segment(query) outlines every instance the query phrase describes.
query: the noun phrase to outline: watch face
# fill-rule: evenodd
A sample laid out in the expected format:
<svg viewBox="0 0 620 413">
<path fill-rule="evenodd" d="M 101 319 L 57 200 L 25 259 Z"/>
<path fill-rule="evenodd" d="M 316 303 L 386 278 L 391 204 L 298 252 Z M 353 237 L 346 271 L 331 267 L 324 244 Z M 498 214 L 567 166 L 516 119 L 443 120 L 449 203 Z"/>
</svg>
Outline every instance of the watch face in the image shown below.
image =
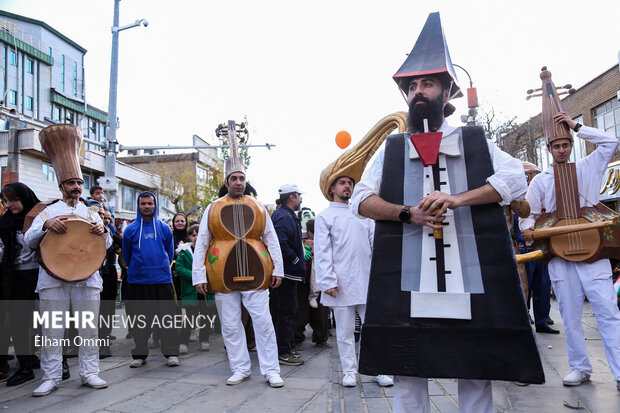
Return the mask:
<svg viewBox="0 0 620 413">
<path fill-rule="evenodd" d="M 399 214 L 399 219 L 404 222 L 409 222 L 410 220 L 411 215 L 409 209 L 403 209 Z"/>
</svg>

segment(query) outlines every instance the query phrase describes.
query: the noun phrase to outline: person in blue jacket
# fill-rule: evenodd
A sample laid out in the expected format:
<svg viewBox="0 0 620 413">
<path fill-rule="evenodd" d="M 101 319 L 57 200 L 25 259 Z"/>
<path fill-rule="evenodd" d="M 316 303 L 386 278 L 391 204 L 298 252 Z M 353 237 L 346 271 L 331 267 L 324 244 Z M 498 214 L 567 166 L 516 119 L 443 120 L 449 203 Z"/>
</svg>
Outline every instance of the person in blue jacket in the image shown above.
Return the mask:
<svg viewBox="0 0 620 413">
<path fill-rule="evenodd" d="M 167 363 L 169 367 L 179 366 L 178 351 L 178 333 L 174 326 L 166 325 L 166 320 L 171 320 L 178 312 L 170 267 L 174 257 L 173 233 L 169 226 L 157 219 L 157 207 L 155 194 L 143 191 L 138 198 L 138 212 L 136 220 L 126 228 L 123 238 L 122 253 L 128 268 L 127 283 L 127 297 L 132 303 L 129 313 L 139 320 L 134 329 L 134 339 L 135 347 L 132 351 L 133 360 L 129 367 L 136 368 L 144 366 L 149 352 L 148 339 L 154 325 L 160 325 L 162 354 L 168 359 Z"/>
</svg>

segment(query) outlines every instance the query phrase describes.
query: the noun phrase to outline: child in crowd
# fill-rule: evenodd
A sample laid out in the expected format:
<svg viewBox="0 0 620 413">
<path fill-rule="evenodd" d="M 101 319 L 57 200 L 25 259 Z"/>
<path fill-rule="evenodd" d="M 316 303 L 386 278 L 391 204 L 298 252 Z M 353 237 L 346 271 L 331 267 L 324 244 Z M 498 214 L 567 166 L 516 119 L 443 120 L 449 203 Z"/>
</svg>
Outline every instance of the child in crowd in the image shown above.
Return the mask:
<svg viewBox="0 0 620 413">
<path fill-rule="evenodd" d="M 180 279 L 180 292 L 181 304 L 185 311 L 188 319 L 196 318 L 200 313 L 207 318 L 200 318 L 200 324 L 205 327 L 199 328 L 199 333 L 200 351 L 209 351 L 209 334 L 213 317 L 207 310 L 207 298 L 213 301 L 213 297 L 210 293 L 207 297 L 198 293 L 192 283 L 192 273 L 193 255 L 198 234 L 199 229 L 199 225 L 191 225 L 188 231 L 188 236 L 192 247 L 182 250 L 179 254 L 176 261 L 175 269 Z M 187 322 L 180 334 L 180 341 L 179 354 L 185 354 L 188 352 L 188 346 L 191 333 L 191 325 Z"/>
</svg>

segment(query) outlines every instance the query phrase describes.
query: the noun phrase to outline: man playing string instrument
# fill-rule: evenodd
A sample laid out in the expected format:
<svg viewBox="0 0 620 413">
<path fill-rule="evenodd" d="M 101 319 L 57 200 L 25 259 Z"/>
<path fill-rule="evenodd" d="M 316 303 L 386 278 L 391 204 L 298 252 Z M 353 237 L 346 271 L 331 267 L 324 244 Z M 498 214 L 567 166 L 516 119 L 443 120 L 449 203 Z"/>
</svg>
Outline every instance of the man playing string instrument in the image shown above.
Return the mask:
<svg viewBox="0 0 620 413">
<path fill-rule="evenodd" d="M 227 381 L 227 385 L 236 385 L 250 378 L 251 363 L 246 343 L 245 333 L 241 318 L 241 303 L 247 309 L 252 319 L 255 334 L 256 346 L 261 372 L 271 387 L 282 387 L 284 383 L 280 375 L 276 337 L 269 310 L 269 291 L 265 288 L 243 290 L 243 285 L 237 290 L 226 292 L 215 292 L 215 298 L 222 327 L 222 333 L 232 374 Z M 262 250 L 261 254 L 268 254 L 273 262 L 273 273 L 265 276 L 272 276 L 270 285 L 274 288 L 279 287 L 283 273 L 282 258 L 277 236 L 272 223 L 263 207 L 249 196 L 243 196 L 246 185 L 245 166 L 232 152 L 232 162 L 226 163 L 226 183 L 228 194 L 212 203 L 203 214 L 194 252 L 192 271 L 193 283 L 199 294 L 207 295 L 207 271 L 204 260 L 209 256 L 209 265 L 219 260 L 227 260 L 223 253 L 223 248 L 212 248 L 215 242 L 221 241 L 218 234 L 231 233 L 223 219 L 212 213 L 218 207 L 218 203 L 232 201 L 233 210 L 243 202 L 252 203 L 258 207 L 265 223 L 260 239 L 267 251 Z M 248 251 L 243 249 L 239 251 L 231 251 L 229 256 L 236 253 L 237 266 L 232 265 L 236 279 L 242 274 L 239 270 L 248 269 Z M 244 228 L 244 222 L 240 222 L 240 216 L 233 214 L 232 221 L 233 233 L 237 234 L 237 228 Z M 213 275 L 222 279 L 230 267 L 227 265 Z M 245 244 L 245 234 L 237 238 L 236 245 L 244 244 L 244 248 L 250 248 Z"/>
<path fill-rule="evenodd" d="M 567 261 L 560 257 L 554 257 L 549 263 L 549 273 L 553 289 L 558 299 L 560 311 L 564 324 L 569 364 L 571 371 L 563 380 L 564 386 L 576 386 L 590 379 L 592 368 L 587 352 L 582 322 L 582 313 L 584 297 L 590 302 L 598 323 L 608 362 L 620 392 L 620 312 L 617 306 L 616 296 L 611 279 L 612 275 L 609 259 L 602 259 L 592 263 Z M 576 164 L 580 207 L 598 205 L 600 194 L 599 190 L 603 175 L 619 144 L 618 139 L 603 131 L 576 123 L 564 112 L 559 112 L 553 117 L 557 124 L 564 122 L 576 133 L 578 137 L 596 145 L 596 150 Z M 556 173 L 552 167 L 532 179 L 526 196 L 531 208 L 531 216 L 521 221 L 520 226 L 525 237 L 531 233 L 536 220 L 542 212 L 551 212 L 557 209 L 554 175 Z M 553 165 L 562 165 L 568 162 L 573 146 L 572 138 L 548 138 L 547 148 L 553 159 Z"/>
</svg>

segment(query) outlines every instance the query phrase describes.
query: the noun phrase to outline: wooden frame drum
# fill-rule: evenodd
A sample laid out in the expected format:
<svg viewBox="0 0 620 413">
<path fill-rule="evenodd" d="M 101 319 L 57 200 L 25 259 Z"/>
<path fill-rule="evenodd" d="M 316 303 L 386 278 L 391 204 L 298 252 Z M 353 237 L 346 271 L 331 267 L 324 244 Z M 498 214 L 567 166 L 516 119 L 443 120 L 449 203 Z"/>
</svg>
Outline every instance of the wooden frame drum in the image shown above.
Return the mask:
<svg viewBox="0 0 620 413">
<path fill-rule="evenodd" d="M 67 227 L 67 232 L 62 234 L 49 230 L 40 244 L 40 262 L 42 267 L 51 275 L 64 281 L 71 282 L 76 282 L 88 279 L 94 273 L 100 269 L 106 256 L 106 245 L 105 238 L 101 235 L 97 235 L 90 232 L 92 225 L 89 221 L 79 217 L 72 216 L 62 220 Z"/>
</svg>

